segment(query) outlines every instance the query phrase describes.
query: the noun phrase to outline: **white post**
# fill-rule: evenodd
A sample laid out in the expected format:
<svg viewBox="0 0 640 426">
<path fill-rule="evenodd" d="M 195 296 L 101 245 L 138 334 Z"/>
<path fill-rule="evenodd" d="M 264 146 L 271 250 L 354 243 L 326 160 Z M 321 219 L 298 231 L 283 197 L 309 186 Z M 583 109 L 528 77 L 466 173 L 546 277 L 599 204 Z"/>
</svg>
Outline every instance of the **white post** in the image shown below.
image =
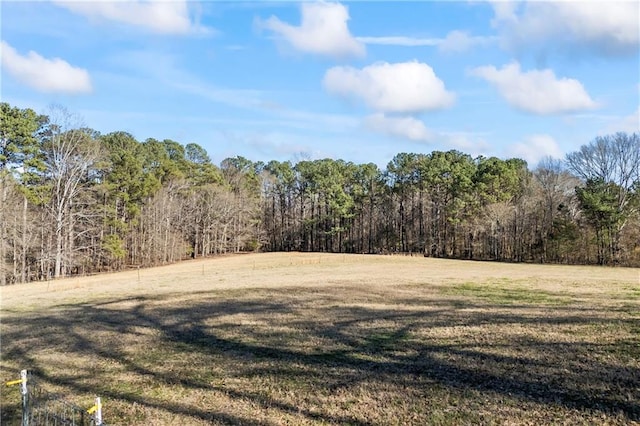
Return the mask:
<svg viewBox="0 0 640 426">
<path fill-rule="evenodd" d="M 29 420 L 28 394 L 27 381 L 27 370 L 21 370 L 20 377 L 21 375 L 21 381 L 20 386 L 22 398 L 22 426 L 28 426 Z"/>
<path fill-rule="evenodd" d="M 95 426 L 101 426 L 102 424 L 102 410 L 101 401 L 100 397 L 96 397 L 95 402 L 96 409 L 95 414 Z"/>
</svg>

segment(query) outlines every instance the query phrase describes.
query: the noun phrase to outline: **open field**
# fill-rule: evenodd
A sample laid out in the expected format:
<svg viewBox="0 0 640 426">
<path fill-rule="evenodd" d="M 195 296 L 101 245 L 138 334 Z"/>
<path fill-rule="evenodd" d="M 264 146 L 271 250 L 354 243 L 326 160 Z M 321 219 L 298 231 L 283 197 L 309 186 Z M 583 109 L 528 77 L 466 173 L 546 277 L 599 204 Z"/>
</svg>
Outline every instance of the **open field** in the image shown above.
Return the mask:
<svg viewBox="0 0 640 426">
<path fill-rule="evenodd" d="M 265 425 L 344 424 L 359 425 L 558 424 L 640 424 L 640 270 L 635 269 L 462 262 L 411 257 L 278 253 L 243 255 L 185 262 L 161 268 L 1 288 L 1 381 L 13 380 L 21 368 L 31 369 L 50 390 L 67 394 L 70 401 L 87 406 L 97 394 L 103 398 L 105 421 L 111 425 L 187 425 L 228 424 Z M 1 424 L 16 424 L 19 414 L 19 396 L 16 388 L 3 388 Z"/>
</svg>

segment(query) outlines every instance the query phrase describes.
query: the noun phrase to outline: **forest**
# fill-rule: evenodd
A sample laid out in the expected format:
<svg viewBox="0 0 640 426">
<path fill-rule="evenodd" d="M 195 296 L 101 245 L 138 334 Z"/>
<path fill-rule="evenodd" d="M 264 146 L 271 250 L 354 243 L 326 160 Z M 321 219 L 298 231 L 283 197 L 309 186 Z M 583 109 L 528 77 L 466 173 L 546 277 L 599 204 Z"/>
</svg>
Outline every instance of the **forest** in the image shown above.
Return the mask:
<svg viewBox="0 0 640 426">
<path fill-rule="evenodd" d="M 237 155 L 214 165 L 205 149 L 198 144 L 154 139 L 139 141 L 124 131 L 102 134 L 85 126 L 79 118 L 60 106 L 54 106 L 46 116 L 1 102 L 0 141 L 0 285 L 166 264 L 186 259 L 246 251 L 300 251 L 414 255 L 443 258 L 512 262 L 640 266 L 640 134 L 619 133 L 596 137 L 562 159 L 546 158 L 532 171 L 524 160 L 476 157 L 455 150 L 396 154 L 383 169 L 373 163 L 358 164 L 337 159 L 255 162 Z"/>
</svg>

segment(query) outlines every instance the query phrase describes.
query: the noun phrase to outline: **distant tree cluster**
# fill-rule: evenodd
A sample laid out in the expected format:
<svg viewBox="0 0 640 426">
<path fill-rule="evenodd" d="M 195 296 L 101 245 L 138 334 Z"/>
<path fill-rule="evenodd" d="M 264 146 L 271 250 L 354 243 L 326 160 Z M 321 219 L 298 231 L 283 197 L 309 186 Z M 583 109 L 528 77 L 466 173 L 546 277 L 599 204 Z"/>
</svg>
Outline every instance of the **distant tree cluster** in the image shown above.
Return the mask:
<svg viewBox="0 0 640 426">
<path fill-rule="evenodd" d="M 201 145 L 151 139 L 140 142 L 124 131 L 102 135 L 87 127 L 62 107 L 54 107 L 47 116 L 1 103 L 0 132 L 0 285 L 174 262 L 182 259 L 243 251 L 308 251 L 362 253 L 413 253 L 426 256 L 464 259 L 577 264 L 640 265 L 640 135 L 623 133 L 597 138 L 562 160 L 545 159 L 533 172 L 522 159 L 475 158 L 457 151 L 397 154 L 383 171 L 374 164 L 360 164 L 330 159 L 293 162 L 253 162 L 242 157 L 227 158 L 216 167 Z"/>
</svg>

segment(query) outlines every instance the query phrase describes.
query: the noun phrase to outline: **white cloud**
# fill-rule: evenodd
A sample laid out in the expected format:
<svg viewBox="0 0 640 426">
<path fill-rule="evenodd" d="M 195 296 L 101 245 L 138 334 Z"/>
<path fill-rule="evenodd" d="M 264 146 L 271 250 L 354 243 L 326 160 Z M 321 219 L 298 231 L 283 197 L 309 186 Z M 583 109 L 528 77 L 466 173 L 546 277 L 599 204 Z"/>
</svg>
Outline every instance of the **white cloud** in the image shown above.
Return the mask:
<svg viewBox="0 0 640 426">
<path fill-rule="evenodd" d="M 543 115 L 553 114 L 592 109 L 598 106 L 591 98 L 578 80 L 567 78 L 557 78 L 552 70 L 534 70 L 526 72 L 521 72 L 520 65 L 514 62 L 505 66 L 498 70 L 493 66 L 484 66 L 473 69 L 471 73 L 486 80 L 496 87 L 500 94 L 511 106 L 527 112 Z"/>
<path fill-rule="evenodd" d="M 430 142 L 433 137 L 432 132 L 425 126 L 423 122 L 413 117 L 389 117 L 382 113 L 376 113 L 365 118 L 364 123 L 365 127 L 375 132 L 385 134 L 391 136 L 395 136 L 417 142 Z"/>
<path fill-rule="evenodd" d="M 26 56 L 20 55 L 14 48 L 2 40 L 2 67 L 17 80 L 30 87 L 42 92 L 51 93 L 84 94 L 92 92 L 92 85 L 88 71 L 71 65 L 67 62 L 59 58 L 48 59 L 31 50 Z"/>
<path fill-rule="evenodd" d="M 303 3 L 301 7 L 301 23 L 299 27 L 288 24 L 273 16 L 265 21 L 259 21 L 260 26 L 272 31 L 281 37 L 294 48 L 300 51 L 340 58 L 347 57 L 361 57 L 365 55 L 365 46 L 350 34 L 347 24 L 349 17 L 348 8 L 338 3 L 330 3 L 321 2 L 317 3 Z"/>
<path fill-rule="evenodd" d="M 385 62 L 373 64 L 362 69 L 358 69 L 351 67 L 333 67 L 326 72 L 322 83 L 329 93 L 350 98 L 360 99 L 369 107 L 377 111 L 388 112 L 407 113 L 442 109 L 451 106 L 456 96 L 446 90 L 444 83 L 435 74 L 431 66 L 415 61 L 391 64 Z"/>
<path fill-rule="evenodd" d="M 557 158 L 562 158 L 564 155 L 557 142 L 551 136 L 544 134 L 530 135 L 522 142 L 509 146 L 506 150 L 507 156 L 519 158 L 526 160 L 530 167 L 537 165 L 540 160 L 546 157 Z"/>
<path fill-rule="evenodd" d="M 405 47 L 430 46 L 437 46 L 444 40 L 437 38 L 419 38 L 403 36 L 382 36 L 376 37 L 373 36 L 369 37 L 357 37 L 356 39 L 361 42 L 366 44 L 379 45 L 404 46 Z"/>
<path fill-rule="evenodd" d="M 467 51 L 474 47 L 485 46 L 497 41 L 497 37 L 470 36 L 467 32 L 455 30 L 448 33 L 447 35 L 438 46 L 439 49 L 444 52 L 448 52 L 459 53 Z"/>
<path fill-rule="evenodd" d="M 640 106 L 634 112 L 626 116 L 617 119 L 607 126 L 605 133 L 610 134 L 618 132 L 633 133 L 640 133 Z"/>
<path fill-rule="evenodd" d="M 448 33 L 445 38 L 419 38 L 403 36 L 358 37 L 357 40 L 365 44 L 380 45 L 386 45 L 408 47 L 433 46 L 444 52 L 453 52 L 457 53 L 466 51 L 473 47 L 480 46 L 485 46 L 496 41 L 498 37 L 471 36 L 465 31 L 454 30 Z"/>
<path fill-rule="evenodd" d="M 487 0 L 492 4 L 494 11 L 494 18 L 492 21 L 492 26 L 497 27 L 507 22 L 512 22 L 517 20 L 516 9 L 517 3 L 512 1 L 494 0 Z"/>
<path fill-rule="evenodd" d="M 480 155 L 488 156 L 493 146 L 487 142 L 485 138 L 486 134 L 474 132 L 448 131 L 439 131 L 437 135 L 438 140 L 443 142 L 444 146 L 449 146 L 453 149 L 457 149 L 476 157 Z"/>
<path fill-rule="evenodd" d="M 640 4 L 636 1 L 595 1 L 531 1 L 524 3 L 517 3 L 498 1 L 493 2 L 495 14 L 493 24 L 503 35 L 506 48 L 522 51 L 533 48 L 547 51 L 552 49 L 561 50 L 574 54 L 582 52 L 593 52 L 606 55 L 637 54 L 640 44 Z"/>
<path fill-rule="evenodd" d="M 177 0 L 165 1 L 159 0 L 95 1 L 76 1 L 54 0 L 54 3 L 69 10 L 74 13 L 85 16 L 91 19 L 101 19 L 118 22 L 143 28 L 156 33 L 167 34 L 208 33 L 212 30 L 191 21 L 189 3 L 184 0 Z"/>
</svg>

